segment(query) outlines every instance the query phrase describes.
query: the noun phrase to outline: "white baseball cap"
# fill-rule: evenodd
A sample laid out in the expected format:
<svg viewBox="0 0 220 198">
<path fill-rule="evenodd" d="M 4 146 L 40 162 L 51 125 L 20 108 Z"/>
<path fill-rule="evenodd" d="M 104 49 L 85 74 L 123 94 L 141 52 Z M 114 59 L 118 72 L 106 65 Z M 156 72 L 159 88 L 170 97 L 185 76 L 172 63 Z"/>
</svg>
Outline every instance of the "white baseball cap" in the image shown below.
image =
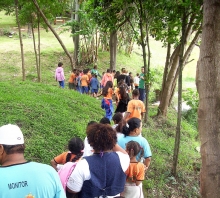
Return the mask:
<svg viewBox="0 0 220 198">
<path fill-rule="evenodd" d="M 22 132 L 18 126 L 17 125 L 7 124 L 8 125 L 4 125 L 0 127 L 0 144 L 9 145 L 13 145 L 24 144 L 24 138 Z"/>
</svg>

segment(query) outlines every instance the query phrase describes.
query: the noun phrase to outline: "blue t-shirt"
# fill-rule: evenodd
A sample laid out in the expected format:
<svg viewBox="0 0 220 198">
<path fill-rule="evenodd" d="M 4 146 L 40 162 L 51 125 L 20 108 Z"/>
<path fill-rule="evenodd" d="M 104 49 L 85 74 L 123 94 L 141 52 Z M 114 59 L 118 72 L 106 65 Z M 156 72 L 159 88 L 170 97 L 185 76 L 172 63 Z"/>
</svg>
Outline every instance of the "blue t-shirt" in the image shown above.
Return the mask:
<svg viewBox="0 0 220 198">
<path fill-rule="evenodd" d="M 144 137 L 140 136 L 127 136 L 125 137 L 124 135 L 119 137 L 118 142 L 119 146 L 123 148 L 124 149 L 126 149 L 126 144 L 130 141 L 134 141 L 138 142 L 143 149 L 144 151 L 144 156 L 142 157 L 147 158 L 152 156 L 152 155 L 150 147 L 148 142 Z M 140 159 L 140 154 L 136 157 L 139 162 Z"/>
<path fill-rule="evenodd" d="M 66 198 L 66 196 L 59 177 L 57 172 L 52 167 L 48 165 L 35 162 L 25 162 L 27 163 L 18 164 L 2 167 L 0 165 L 0 197 L 3 198 L 23 198 L 27 197 L 40 198 Z"/>
<path fill-rule="evenodd" d="M 98 89 L 99 87 L 99 81 L 97 80 L 98 79 L 93 77 L 90 82 L 90 85 L 91 89 Z"/>
</svg>

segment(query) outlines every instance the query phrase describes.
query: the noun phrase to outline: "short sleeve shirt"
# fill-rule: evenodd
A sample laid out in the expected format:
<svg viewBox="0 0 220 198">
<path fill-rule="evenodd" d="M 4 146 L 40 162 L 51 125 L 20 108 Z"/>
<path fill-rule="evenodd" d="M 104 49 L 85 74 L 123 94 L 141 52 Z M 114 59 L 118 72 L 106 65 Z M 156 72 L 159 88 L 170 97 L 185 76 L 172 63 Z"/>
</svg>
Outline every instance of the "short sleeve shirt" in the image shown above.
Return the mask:
<svg viewBox="0 0 220 198">
<path fill-rule="evenodd" d="M 145 89 L 145 81 L 141 78 L 144 77 L 144 73 L 142 73 L 140 74 L 139 87 L 141 89 Z"/>
<path fill-rule="evenodd" d="M 129 167 L 125 173 L 127 177 L 126 181 L 130 182 L 143 181 L 145 176 L 144 165 L 143 163 L 137 162 L 130 162 L 130 163 Z"/>
<path fill-rule="evenodd" d="M 76 77 L 74 73 L 71 73 L 69 80 L 69 83 L 73 83 Z"/>
<path fill-rule="evenodd" d="M 133 117 L 135 117 L 141 119 L 141 113 L 147 112 L 146 111 L 145 106 L 143 102 L 140 100 L 136 100 L 132 99 L 134 100 L 129 101 L 127 108 L 127 112 L 131 113 L 130 114 L 128 118 L 126 119 L 129 119 Z"/>
<path fill-rule="evenodd" d="M 81 86 L 86 86 L 87 88 L 88 85 L 89 79 L 88 75 L 83 75 L 81 78 Z"/>
<path fill-rule="evenodd" d="M 66 159 L 67 155 L 69 152 L 63 152 L 63 153 L 55 157 L 54 159 L 57 164 L 65 164 L 66 163 Z M 77 155 L 71 154 L 70 162 L 75 156 Z"/>
</svg>

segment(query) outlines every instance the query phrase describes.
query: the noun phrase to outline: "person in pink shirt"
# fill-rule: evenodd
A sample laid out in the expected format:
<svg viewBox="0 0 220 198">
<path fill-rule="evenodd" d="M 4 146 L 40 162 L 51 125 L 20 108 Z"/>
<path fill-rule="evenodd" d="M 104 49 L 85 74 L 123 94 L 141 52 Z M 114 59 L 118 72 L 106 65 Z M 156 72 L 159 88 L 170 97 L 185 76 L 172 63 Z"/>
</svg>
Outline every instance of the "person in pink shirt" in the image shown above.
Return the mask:
<svg viewBox="0 0 220 198">
<path fill-rule="evenodd" d="M 101 82 L 101 84 L 104 88 L 107 82 L 108 81 L 112 81 L 113 84 L 113 76 L 110 72 L 112 71 L 109 69 L 107 69 L 107 71 L 103 76 Z"/>
<path fill-rule="evenodd" d="M 55 80 L 59 82 L 59 86 L 62 88 L 64 88 L 65 84 L 65 79 L 63 67 L 63 63 L 61 61 L 60 63 L 59 61 L 58 66 L 55 72 Z"/>
</svg>

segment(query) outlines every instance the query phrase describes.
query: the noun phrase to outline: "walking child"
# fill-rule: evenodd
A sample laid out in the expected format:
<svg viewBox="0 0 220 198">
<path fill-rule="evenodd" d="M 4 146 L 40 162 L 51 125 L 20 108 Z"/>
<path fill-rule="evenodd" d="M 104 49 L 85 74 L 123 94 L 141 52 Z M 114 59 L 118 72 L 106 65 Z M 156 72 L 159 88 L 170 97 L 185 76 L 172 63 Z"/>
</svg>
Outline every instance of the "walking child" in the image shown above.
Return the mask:
<svg viewBox="0 0 220 198">
<path fill-rule="evenodd" d="M 101 102 L 101 108 L 106 110 L 104 111 L 106 112 L 105 117 L 109 119 L 110 121 L 112 118 L 114 110 L 112 100 L 112 96 L 114 92 L 113 91 L 113 82 L 111 81 L 107 81 L 107 82 L 104 88 L 103 89 L 102 94 L 104 97 Z"/>
<path fill-rule="evenodd" d="M 68 145 L 68 149 L 69 151 L 63 153 L 57 156 L 53 159 L 51 160 L 51 164 L 54 169 L 58 171 L 61 166 L 59 165 L 69 162 L 75 162 L 79 160 L 80 160 L 83 155 L 84 144 L 82 140 L 80 138 L 76 137 L 75 137 L 70 140 L 69 139 Z"/>
<path fill-rule="evenodd" d="M 93 97 L 97 97 L 97 95 L 99 87 L 99 82 L 97 78 L 97 75 L 95 74 L 91 75 L 93 76 L 90 81 L 91 94 Z"/>
<path fill-rule="evenodd" d="M 130 162 L 129 167 L 125 173 L 126 175 L 126 181 L 124 191 L 121 195 L 124 197 L 129 198 L 143 198 L 142 183 L 143 179 L 144 181 L 145 173 L 145 168 L 143 163 L 137 161 L 136 157 L 140 152 L 143 157 L 144 150 L 143 152 L 143 149 L 138 142 L 134 141 L 129 141 L 126 145 L 126 150 L 130 158 Z"/>
<path fill-rule="evenodd" d="M 65 84 L 64 80 L 65 81 L 64 71 L 63 68 L 63 64 L 64 63 L 60 62 L 59 61 L 58 66 L 56 69 L 55 74 L 55 80 L 59 82 L 59 86 L 62 88 L 64 88 Z"/>
</svg>

